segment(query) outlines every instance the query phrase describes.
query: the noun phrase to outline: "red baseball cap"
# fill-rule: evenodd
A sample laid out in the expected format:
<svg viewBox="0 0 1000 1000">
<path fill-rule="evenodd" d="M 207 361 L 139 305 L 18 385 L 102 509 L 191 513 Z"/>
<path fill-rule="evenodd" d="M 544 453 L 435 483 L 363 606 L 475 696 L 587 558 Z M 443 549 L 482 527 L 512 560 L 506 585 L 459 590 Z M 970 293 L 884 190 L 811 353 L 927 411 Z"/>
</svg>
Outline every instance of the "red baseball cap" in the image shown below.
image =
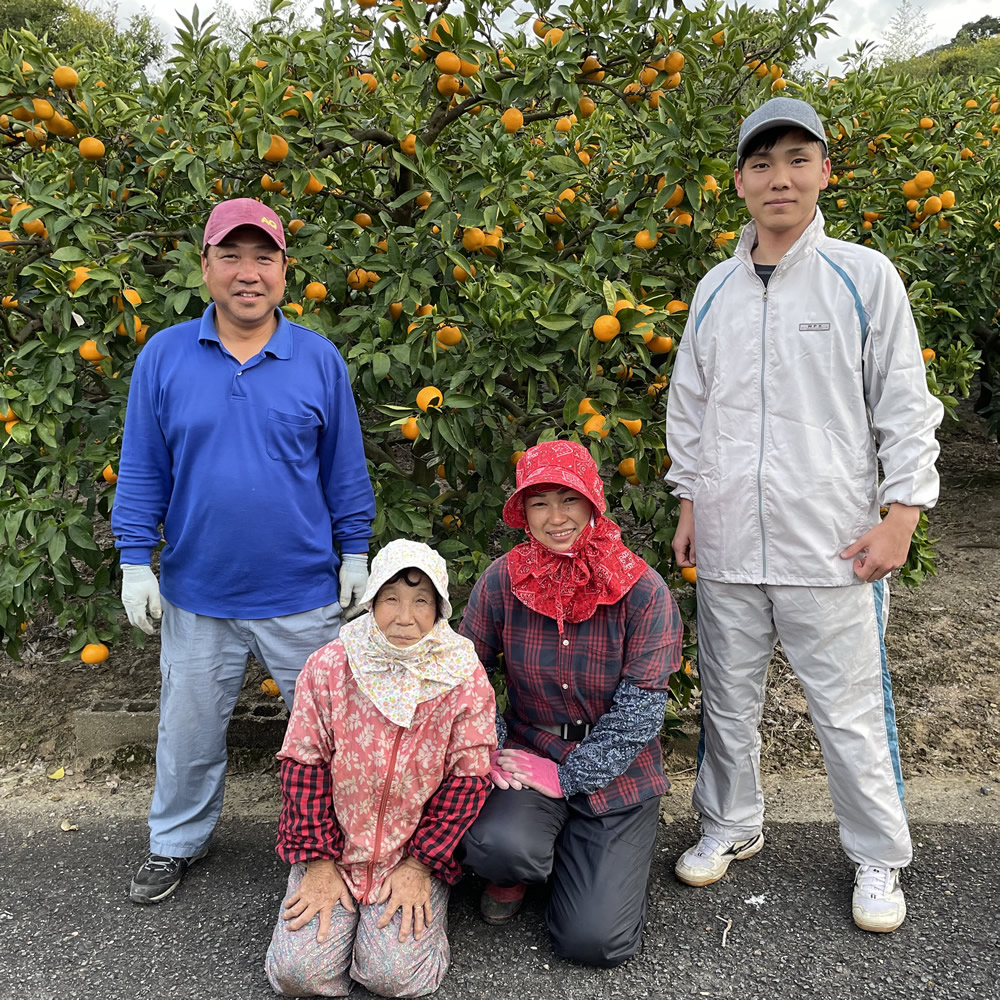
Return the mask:
<svg viewBox="0 0 1000 1000">
<path fill-rule="evenodd" d="M 221 243 L 234 229 L 244 226 L 252 226 L 262 231 L 282 250 L 287 249 L 283 225 L 280 219 L 272 209 L 257 200 L 249 198 L 238 198 L 218 203 L 210 214 L 204 233 L 203 249 Z"/>
</svg>

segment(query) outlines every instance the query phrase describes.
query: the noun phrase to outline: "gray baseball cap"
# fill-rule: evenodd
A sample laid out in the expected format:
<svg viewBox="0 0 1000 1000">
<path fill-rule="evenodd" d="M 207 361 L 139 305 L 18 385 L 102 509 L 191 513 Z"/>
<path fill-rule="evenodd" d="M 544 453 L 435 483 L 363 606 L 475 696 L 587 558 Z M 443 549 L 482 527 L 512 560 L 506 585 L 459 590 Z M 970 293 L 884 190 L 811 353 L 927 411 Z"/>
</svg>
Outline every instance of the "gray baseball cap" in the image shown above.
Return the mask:
<svg viewBox="0 0 1000 1000">
<path fill-rule="evenodd" d="M 763 131 L 780 126 L 799 128 L 820 140 L 826 149 L 827 141 L 823 124 L 819 116 L 812 106 L 801 100 L 785 97 L 779 97 L 771 99 L 747 116 L 740 128 L 737 153 L 737 161 L 741 159 L 750 140 Z"/>
</svg>

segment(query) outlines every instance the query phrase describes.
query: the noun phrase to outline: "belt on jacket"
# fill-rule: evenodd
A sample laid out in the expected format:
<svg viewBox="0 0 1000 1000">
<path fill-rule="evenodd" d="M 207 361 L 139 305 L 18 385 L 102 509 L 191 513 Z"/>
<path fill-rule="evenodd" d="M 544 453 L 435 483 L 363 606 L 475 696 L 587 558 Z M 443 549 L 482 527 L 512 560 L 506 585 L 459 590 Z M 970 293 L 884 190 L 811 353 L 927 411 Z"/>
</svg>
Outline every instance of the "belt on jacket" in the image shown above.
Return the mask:
<svg viewBox="0 0 1000 1000">
<path fill-rule="evenodd" d="M 593 727 L 589 724 L 576 724 L 566 723 L 549 725 L 538 723 L 533 723 L 534 727 L 560 737 L 565 740 L 570 741 L 582 741 L 591 731 Z"/>
</svg>

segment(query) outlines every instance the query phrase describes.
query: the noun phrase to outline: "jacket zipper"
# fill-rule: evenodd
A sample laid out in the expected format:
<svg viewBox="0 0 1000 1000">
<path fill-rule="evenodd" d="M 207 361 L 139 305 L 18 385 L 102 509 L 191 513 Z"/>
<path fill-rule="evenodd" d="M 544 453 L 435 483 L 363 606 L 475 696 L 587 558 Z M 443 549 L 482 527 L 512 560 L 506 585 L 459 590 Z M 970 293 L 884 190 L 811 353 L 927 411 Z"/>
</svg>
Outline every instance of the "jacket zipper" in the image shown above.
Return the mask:
<svg viewBox="0 0 1000 1000">
<path fill-rule="evenodd" d="M 763 515 L 762 467 L 764 458 L 765 426 L 766 408 L 765 383 L 766 357 L 766 322 L 768 293 L 765 285 L 763 292 L 763 308 L 761 334 L 761 349 L 762 353 L 760 390 L 761 404 L 760 441 L 757 475 L 758 507 L 758 515 L 761 537 L 762 574 L 766 583 L 766 544 Z"/>
<path fill-rule="evenodd" d="M 369 897 L 371 892 L 374 875 L 374 870 L 381 846 L 383 821 L 392 782 L 398 750 L 403 732 L 403 728 L 398 726 L 390 757 L 388 771 L 378 809 L 372 857 L 368 866 L 366 888 L 364 895 L 365 900 L 369 905 L 372 901 Z"/>
</svg>

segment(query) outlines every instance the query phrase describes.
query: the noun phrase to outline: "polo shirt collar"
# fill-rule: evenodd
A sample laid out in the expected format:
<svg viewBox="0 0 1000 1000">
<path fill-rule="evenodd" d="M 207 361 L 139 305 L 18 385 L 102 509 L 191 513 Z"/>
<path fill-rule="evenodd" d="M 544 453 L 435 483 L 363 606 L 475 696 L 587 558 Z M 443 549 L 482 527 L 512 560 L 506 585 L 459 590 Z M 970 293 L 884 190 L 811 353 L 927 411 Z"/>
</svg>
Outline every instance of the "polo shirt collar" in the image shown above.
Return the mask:
<svg viewBox="0 0 1000 1000">
<path fill-rule="evenodd" d="M 262 353 L 270 355 L 278 359 L 287 360 L 292 357 L 292 340 L 291 325 L 280 309 L 275 309 L 278 324 L 270 339 L 262 350 Z M 221 345 L 215 322 L 215 312 L 216 308 L 213 301 L 203 313 L 198 338 L 200 342 L 213 341 Z"/>
</svg>

